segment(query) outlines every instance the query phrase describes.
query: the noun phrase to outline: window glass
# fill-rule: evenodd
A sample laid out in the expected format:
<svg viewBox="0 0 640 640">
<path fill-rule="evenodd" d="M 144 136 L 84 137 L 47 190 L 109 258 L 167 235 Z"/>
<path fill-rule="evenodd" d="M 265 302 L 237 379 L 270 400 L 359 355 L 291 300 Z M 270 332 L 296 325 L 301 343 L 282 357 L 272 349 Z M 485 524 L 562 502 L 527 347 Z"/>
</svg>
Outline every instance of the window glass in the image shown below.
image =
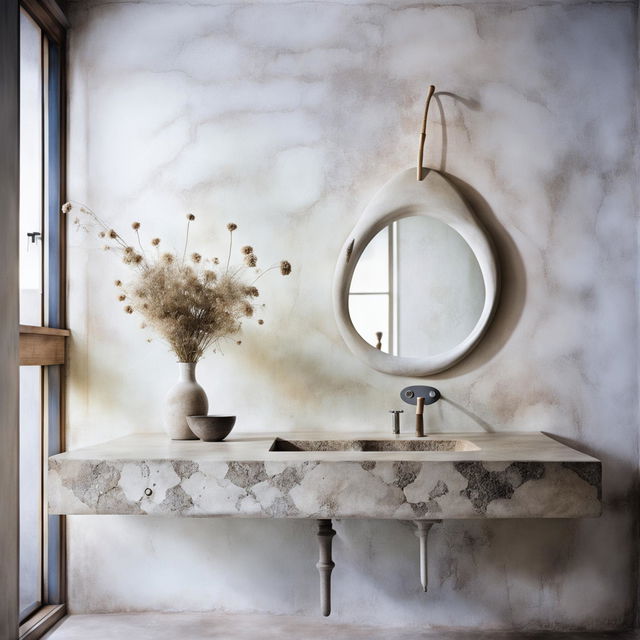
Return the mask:
<svg viewBox="0 0 640 640">
<path fill-rule="evenodd" d="M 20 168 L 19 236 L 20 324 L 42 325 L 43 249 L 43 176 L 44 172 L 43 81 L 44 74 L 43 37 L 41 29 L 25 11 L 21 9 L 20 22 Z M 20 569 L 19 598 L 20 620 L 24 620 L 42 604 L 43 600 L 43 396 L 43 372 L 41 366 L 20 366 L 20 404 L 19 447 L 20 495 L 19 514 L 20 546 L 19 557 Z"/>
<path fill-rule="evenodd" d="M 42 398 L 41 366 L 21 366 L 20 371 L 20 468 L 20 581 L 19 598 L 20 616 L 22 620 L 39 606 L 42 601 L 41 585 L 42 567 Z"/>
<path fill-rule="evenodd" d="M 43 210 L 43 50 L 41 29 L 23 9 L 20 18 L 20 237 L 20 323 L 30 325 L 40 325 L 42 320 Z"/>
</svg>

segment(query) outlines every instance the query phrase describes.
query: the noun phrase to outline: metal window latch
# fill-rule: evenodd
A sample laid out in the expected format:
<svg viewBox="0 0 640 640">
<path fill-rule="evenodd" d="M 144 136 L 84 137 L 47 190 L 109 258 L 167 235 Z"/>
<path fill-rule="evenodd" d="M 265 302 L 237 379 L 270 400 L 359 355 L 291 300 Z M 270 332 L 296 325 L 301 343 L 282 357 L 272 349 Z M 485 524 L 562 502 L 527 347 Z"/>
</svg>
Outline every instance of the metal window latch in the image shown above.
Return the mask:
<svg viewBox="0 0 640 640">
<path fill-rule="evenodd" d="M 32 244 L 35 244 L 42 236 L 41 232 L 36 231 L 34 232 L 27 232 L 27 234 L 26 234 L 30 240 Z"/>
</svg>

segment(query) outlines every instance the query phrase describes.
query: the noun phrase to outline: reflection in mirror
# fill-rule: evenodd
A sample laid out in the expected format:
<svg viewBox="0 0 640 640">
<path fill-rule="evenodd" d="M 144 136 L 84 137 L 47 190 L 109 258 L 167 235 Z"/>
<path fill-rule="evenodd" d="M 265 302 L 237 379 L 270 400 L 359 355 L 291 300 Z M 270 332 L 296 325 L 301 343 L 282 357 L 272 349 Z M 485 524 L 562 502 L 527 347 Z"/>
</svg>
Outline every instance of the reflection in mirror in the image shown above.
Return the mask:
<svg viewBox="0 0 640 640">
<path fill-rule="evenodd" d="M 485 299 L 485 290 L 481 269 L 471 248 L 455 230 L 438 220 L 422 216 L 414 216 L 395 221 L 376 235 L 365 249 L 356 266 L 349 290 L 349 313 L 354 326 L 362 338 L 372 346 L 390 354 L 407 357 L 424 357 L 444 352 L 461 343 L 471 332 L 481 315 Z"/>
</svg>

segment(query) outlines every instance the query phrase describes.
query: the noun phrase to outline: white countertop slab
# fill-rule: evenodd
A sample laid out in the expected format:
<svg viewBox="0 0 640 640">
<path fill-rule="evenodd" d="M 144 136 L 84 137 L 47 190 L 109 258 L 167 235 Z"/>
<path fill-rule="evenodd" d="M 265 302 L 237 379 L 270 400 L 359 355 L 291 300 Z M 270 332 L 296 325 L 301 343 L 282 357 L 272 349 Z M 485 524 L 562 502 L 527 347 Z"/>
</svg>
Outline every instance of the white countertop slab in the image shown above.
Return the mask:
<svg viewBox="0 0 640 640">
<path fill-rule="evenodd" d="M 461 433 L 431 434 L 425 437 L 430 440 L 468 440 L 480 449 L 476 451 L 403 451 L 363 452 L 359 451 L 295 452 L 268 451 L 276 437 L 288 440 L 419 440 L 414 435 L 406 434 L 395 436 L 379 432 L 316 432 L 296 431 L 284 433 L 233 433 L 223 442 L 203 442 L 198 440 L 178 441 L 170 440 L 165 433 L 139 433 L 63 453 L 53 457 L 57 460 L 121 460 L 125 461 L 145 459 L 163 460 L 226 461 L 350 461 L 374 460 L 379 461 L 517 461 L 598 462 L 596 459 L 560 443 L 552 438 L 539 432 Z"/>
</svg>

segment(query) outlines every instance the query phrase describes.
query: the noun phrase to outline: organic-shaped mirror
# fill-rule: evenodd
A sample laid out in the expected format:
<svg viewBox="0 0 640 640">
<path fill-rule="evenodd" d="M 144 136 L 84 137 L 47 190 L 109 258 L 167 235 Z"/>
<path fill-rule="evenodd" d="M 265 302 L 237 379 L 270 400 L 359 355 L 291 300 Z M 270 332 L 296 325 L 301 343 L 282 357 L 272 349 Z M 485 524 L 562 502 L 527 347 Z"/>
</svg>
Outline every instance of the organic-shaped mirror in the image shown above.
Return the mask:
<svg viewBox="0 0 640 640">
<path fill-rule="evenodd" d="M 392 374 L 421 376 L 440 372 L 461 360 L 480 340 L 495 309 L 498 286 L 498 273 L 491 245 L 469 207 L 454 187 L 444 176 L 432 169 L 409 169 L 395 176 L 373 197 L 344 246 L 337 265 L 334 284 L 334 301 L 338 326 L 345 341 L 355 355 L 377 370 Z M 421 168 L 428 104 L 433 91 L 433 86 L 427 99 L 420 143 L 419 164 Z"/>
</svg>

